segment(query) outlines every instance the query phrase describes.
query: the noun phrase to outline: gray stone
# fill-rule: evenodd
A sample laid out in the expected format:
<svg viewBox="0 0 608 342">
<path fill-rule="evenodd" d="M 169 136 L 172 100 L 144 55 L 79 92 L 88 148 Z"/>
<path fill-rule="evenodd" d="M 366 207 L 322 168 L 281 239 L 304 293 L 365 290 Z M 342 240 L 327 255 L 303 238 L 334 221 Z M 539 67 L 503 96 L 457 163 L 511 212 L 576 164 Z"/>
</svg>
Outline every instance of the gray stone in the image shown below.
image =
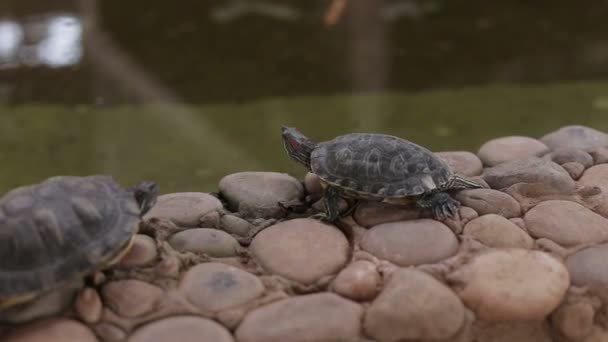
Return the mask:
<svg viewBox="0 0 608 342">
<path fill-rule="evenodd" d="M 481 146 L 478 152 L 478 156 L 485 165 L 490 166 L 494 166 L 506 162 L 519 159 L 525 159 L 531 157 L 537 157 L 549 152 L 549 148 L 543 143 L 533 138 L 522 136 L 509 136 L 490 140 Z"/>
<path fill-rule="evenodd" d="M 481 175 L 483 168 L 481 160 L 474 154 L 470 152 L 466 151 L 449 151 L 447 152 L 438 152 L 434 154 L 438 156 L 443 159 L 454 173 L 469 177 Z"/>
<path fill-rule="evenodd" d="M 224 327 L 214 321 L 208 319 L 195 316 L 174 316 L 146 324 L 137 329 L 129 338 L 127 342 L 165 342 L 169 341 L 190 342 L 212 341 L 215 342 L 233 342 L 234 340 L 229 331 Z"/>
<path fill-rule="evenodd" d="M 509 218 L 521 216 L 521 208 L 518 202 L 512 197 L 502 192 L 491 189 L 469 189 L 467 190 L 459 191 L 455 196 L 456 199 L 461 202 L 462 205 L 473 208 L 479 215 L 492 214 L 497 214 Z"/>
<path fill-rule="evenodd" d="M 606 261 L 608 257 L 608 244 L 602 244 L 583 249 L 568 257 L 566 263 L 572 279 L 572 283 L 577 286 L 586 286 L 594 288 L 604 288 L 608 287 L 608 265 Z"/>
<path fill-rule="evenodd" d="M 169 240 L 170 245 L 177 250 L 184 252 L 203 253 L 213 257 L 229 257 L 236 256 L 239 245 L 238 241 L 231 235 L 223 231 L 210 228 L 194 228 L 175 233 Z"/>
<path fill-rule="evenodd" d="M 504 189 L 518 183 L 543 183 L 557 189 L 567 189 L 574 190 L 575 184 L 571 177 L 562 167 L 555 163 L 534 157 L 535 158 L 521 159 L 503 163 L 493 167 L 487 168 L 484 172 L 484 178 L 489 185 L 495 189 Z"/>
<path fill-rule="evenodd" d="M 608 135 L 600 131 L 585 126 L 577 125 L 563 127 L 553 132 L 547 134 L 540 139 L 544 143 L 553 150 L 565 147 L 576 148 L 584 150 L 608 146 Z"/>
<path fill-rule="evenodd" d="M 178 226 L 189 227 L 196 227 L 200 225 L 200 220 L 207 215 L 214 214 L 222 207 L 222 203 L 215 197 L 207 193 L 195 192 L 182 192 L 176 193 L 166 194 L 159 196 L 155 205 L 149 212 L 144 215 L 144 219 L 157 218 L 168 219 Z"/>
</svg>

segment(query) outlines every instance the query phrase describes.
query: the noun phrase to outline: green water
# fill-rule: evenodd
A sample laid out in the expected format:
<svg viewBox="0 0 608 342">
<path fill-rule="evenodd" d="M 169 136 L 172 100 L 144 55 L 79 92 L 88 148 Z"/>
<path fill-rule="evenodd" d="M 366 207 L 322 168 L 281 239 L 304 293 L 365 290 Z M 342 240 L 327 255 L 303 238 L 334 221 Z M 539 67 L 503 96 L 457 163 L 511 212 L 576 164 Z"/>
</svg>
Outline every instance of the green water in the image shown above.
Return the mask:
<svg viewBox="0 0 608 342">
<path fill-rule="evenodd" d="M 156 180 L 164 193 L 176 191 L 215 191 L 220 178 L 229 173 L 250 170 L 287 172 L 300 177 L 306 172 L 285 156 L 280 140 L 280 124 L 295 126 L 316 141 L 330 139 L 337 135 L 354 131 L 379 132 L 397 135 L 426 146 L 435 151 L 456 150 L 476 151 L 482 143 L 492 138 L 507 135 L 524 135 L 537 137 L 567 124 L 581 124 L 608 131 L 608 82 L 566 83 L 547 86 L 494 86 L 453 90 L 441 90 L 411 94 L 401 92 L 332 96 L 271 98 L 259 101 L 235 104 L 185 106 L 142 106 L 130 105 L 105 107 L 65 105 L 24 105 L 0 107 L 0 190 L 4 192 L 16 186 L 35 182 L 57 174 L 85 175 L 95 173 L 111 174 L 120 182 L 126 185 L 141 179 Z"/>
</svg>

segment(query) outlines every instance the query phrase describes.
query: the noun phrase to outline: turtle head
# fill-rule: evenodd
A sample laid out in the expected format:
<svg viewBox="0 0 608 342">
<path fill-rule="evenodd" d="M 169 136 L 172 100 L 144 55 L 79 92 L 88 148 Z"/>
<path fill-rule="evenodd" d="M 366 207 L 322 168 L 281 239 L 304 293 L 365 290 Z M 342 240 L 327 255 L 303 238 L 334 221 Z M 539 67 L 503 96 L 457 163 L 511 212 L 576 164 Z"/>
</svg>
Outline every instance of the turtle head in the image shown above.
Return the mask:
<svg viewBox="0 0 608 342">
<path fill-rule="evenodd" d="M 316 144 L 294 128 L 285 126 L 282 126 L 282 134 L 283 144 L 288 156 L 294 160 L 299 162 L 304 165 L 310 170 L 311 154 L 314 149 Z"/>
<path fill-rule="evenodd" d="M 141 213 L 140 215 L 143 216 L 147 212 L 155 205 L 158 194 L 158 186 L 155 182 L 149 181 L 143 181 L 128 189 L 129 191 L 133 192 L 134 197 L 140 207 Z"/>
</svg>

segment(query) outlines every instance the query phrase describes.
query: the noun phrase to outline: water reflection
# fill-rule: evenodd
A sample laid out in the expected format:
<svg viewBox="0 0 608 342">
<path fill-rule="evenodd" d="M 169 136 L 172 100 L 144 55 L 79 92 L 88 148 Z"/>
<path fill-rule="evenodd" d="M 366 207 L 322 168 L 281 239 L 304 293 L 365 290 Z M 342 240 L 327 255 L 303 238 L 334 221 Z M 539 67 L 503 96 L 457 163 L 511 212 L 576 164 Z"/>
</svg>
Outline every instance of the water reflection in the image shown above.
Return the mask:
<svg viewBox="0 0 608 342">
<path fill-rule="evenodd" d="M 42 65 L 54 68 L 58 68 L 70 66 L 77 64 L 81 61 L 83 53 L 82 44 L 82 23 L 78 16 L 59 14 L 33 18 L 20 22 L 5 19 L 0 21 L 0 68 L 7 69 L 28 66 L 32 67 Z"/>
</svg>

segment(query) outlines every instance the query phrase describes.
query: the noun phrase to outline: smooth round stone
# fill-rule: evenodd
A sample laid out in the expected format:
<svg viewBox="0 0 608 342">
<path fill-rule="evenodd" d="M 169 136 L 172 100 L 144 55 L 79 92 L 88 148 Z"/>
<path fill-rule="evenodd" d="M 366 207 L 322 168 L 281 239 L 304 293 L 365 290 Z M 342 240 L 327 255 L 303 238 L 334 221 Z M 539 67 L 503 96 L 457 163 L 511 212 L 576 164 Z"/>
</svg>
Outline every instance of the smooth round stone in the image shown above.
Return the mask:
<svg viewBox="0 0 608 342">
<path fill-rule="evenodd" d="M 408 266 L 435 263 L 456 254 L 459 244 L 457 238 L 447 226 L 440 222 L 429 219 L 416 220 L 387 223 L 375 226 L 366 232 L 361 241 L 361 248 L 379 258 L 390 261 L 400 266 Z"/>
<path fill-rule="evenodd" d="M 455 199 L 461 202 L 462 205 L 472 208 L 480 215 L 491 214 L 497 214 L 509 218 L 517 217 L 521 215 L 521 208 L 519 203 L 511 196 L 503 192 L 491 189 L 469 189 L 460 191 L 455 195 Z"/>
<path fill-rule="evenodd" d="M 608 135 L 600 131 L 585 126 L 577 125 L 563 127 L 553 132 L 547 134 L 540 139 L 544 143 L 553 150 L 561 148 L 576 148 L 584 150 L 595 148 L 608 146 Z"/>
<path fill-rule="evenodd" d="M 223 215 L 220 220 L 220 225 L 221 229 L 231 234 L 234 234 L 240 236 L 246 236 L 252 229 L 253 225 L 247 221 L 239 217 L 232 215 Z"/>
<path fill-rule="evenodd" d="M 596 288 L 603 288 L 608 287 L 608 263 L 606 263 L 608 255 L 608 244 L 602 244 L 586 248 L 568 257 L 566 263 L 572 279 L 572 284 L 579 286 L 586 286 Z"/>
<path fill-rule="evenodd" d="M 133 245 L 124 257 L 119 262 L 119 266 L 130 267 L 137 267 L 149 265 L 157 259 L 158 253 L 155 240 L 149 236 L 141 234 L 137 234 L 134 238 Z"/>
<path fill-rule="evenodd" d="M 69 286 L 61 287 L 43 294 L 31 301 L 27 302 L 11 307 L 0 312 L 0 322 L 17 323 L 22 323 L 38 319 L 55 315 L 63 311 L 71 305 L 77 293 L 81 283 L 76 283 Z"/>
<path fill-rule="evenodd" d="M 168 219 L 178 226 L 187 227 L 195 227 L 199 226 L 200 220 L 207 215 L 218 210 L 223 207 L 221 201 L 215 197 L 207 193 L 197 192 L 181 192 L 179 193 L 174 193 L 158 196 L 157 203 L 151 208 L 149 212 L 144 215 L 144 219 L 154 218 L 159 218 Z"/>
<path fill-rule="evenodd" d="M 79 318 L 83 321 L 87 323 L 95 323 L 99 321 L 101 317 L 102 313 L 103 305 L 100 297 L 98 293 L 94 288 L 86 287 L 79 293 L 74 304 L 74 308 Z"/>
<path fill-rule="evenodd" d="M 493 322 L 489 323 L 476 321 L 473 325 L 474 334 L 475 338 L 474 342 L 556 342 L 551 336 L 550 330 L 543 321 L 515 321 Z M 472 340 L 458 340 L 458 342 L 469 342 Z"/>
<path fill-rule="evenodd" d="M 123 330 L 117 326 L 111 323 L 106 322 L 102 322 L 95 325 L 94 329 L 97 335 L 105 342 L 120 342 L 125 341 L 127 337 L 127 333 Z"/>
<path fill-rule="evenodd" d="M 591 334 L 594 324 L 595 311 L 591 303 L 587 301 L 582 301 L 561 306 L 552 316 L 552 322 L 554 327 L 558 330 L 561 335 L 573 340 L 580 340 Z"/>
<path fill-rule="evenodd" d="M 269 272 L 277 274 L 304 284 L 312 284 L 321 277 L 335 273 L 343 267 L 348 261 L 349 247 L 348 241 L 341 231 L 333 226 L 325 224 L 313 219 L 295 219 L 282 222 L 268 227 L 259 233 L 253 240 L 250 246 L 250 250 L 261 266 Z"/>
<path fill-rule="evenodd" d="M 360 260 L 349 265 L 341 271 L 333 281 L 333 290 L 337 293 L 347 298 L 358 301 L 364 301 L 373 299 L 377 294 L 382 283 L 382 279 L 374 264 L 368 261 Z"/>
<path fill-rule="evenodd" d="M 524 219 L 527 228 L 530 235 L 536 238 L 547 238 L 563 246 L 571 246 L 608 240 L 608 220 L 579 204 L 571 201 L 552 200 L 542 202 L 530 210 L 525 214 Z"/>
<path fill-rule="evenodd" d="M 210 228 L 194 228 L 179 232 L 170 237 L 169 242 L 172 247 L 179 251 L 185 252 L 202 253 L 206 254 L 212 257 L 229 257 L 236 256 L 239 245 L 238 241 L 231 235 L 223 231 Z"/>
<path fill-rule="evenodd" d="M 356 303 L 331 293 L 319 293 L 288 298 L 265 305 L 251 311 L 247 314 L 235 332 L 236 340 L 240 342 L 295 342 L 326 341 L 359 341 L 361 318 L 364 310 Z"/>
<path fill-rule="evenodd" d="M 311 172 L 308 172 L 305 177 L 304 180 L 304 185 L 307 193 L 312 194 L 322 194 L 324 190 L 319 177 L 315 174 Z"/>
<path fill-rule="evenodd" d="M 456 334 L 464 323 L 465 317 L 465 309 L 459 298 L 446 286 L 431 276 L 415 269 L 399 269 L 392 274 L 383 290 L 367 310 L 364 319 L 364 329 L 367 335 L 380 342 L 414 340 L 440 340 L 447 339 Z"/>
<path fill-rule="evenodd" d="M 579 179 L 578 183 L 580 186 L 592 188 L 593 187 L 597 187 L 602 190 L 600 193 L 585 200 L 586 204 L 592 208 L 596 212 L 605 217 L 608 217 L 608 164 L 601 164 L 592 167 L 584 171 L 583 175 Z"/>
<path fill-rule="evenodd" d="M 608 163 L 608 148 L 606 147 L 597 147 L 599 148 L 595 148 L 587 150 L 587 151 L 592 157 L 595 165 L 600 164 Z"/>
<path fill-rule="evenodd" d="M 447 279 L 452 283 L 454 288 L 467 307 L 473 310 L 479 319 L 489 321 L 524 320 L 542 320 L 558 306 L 570 284 L 569 274 L 565 266 L 547 253 L 514 248 L 514 249 L 493 250 L 477 256 L 470 262 L 448 275 Z"/>
<path fill-rule="evenodd" d="M 582 175 L 584 172 L 585 168 L 582 164 L 575 162 L 570 162 L 562 164 L 562 166 L 569 174 L 574 180 L 578 180 Z"/>
<path fill-rule="evenodd" d="M 420 218 L 421 215 L 420 210 L 412 205 L 411 208 L 406 208 L 387 203 L 377 202 L 363 202 L 358 204 L 354 212 L 353 217 L 357 224 L 364 227 L 370 227 L 385 223 L 416 219 Z"/>
<path fill-rule="evenodd" d="M 485 165 L 490 166 L 494 166 L 506 162 L 519 159 L 525 159 L 531 157 L 541 156 L 549 151 L 549 149 L 545 144 L 538 140 L 529 137 L 521 136 L 509 136 L 490 140 L 481 146 L 478 152 L 478 156 Z"/>
<path fill-rule="evenodd" d="M 38 321 L 25 325 L 2 337 L 2 342 L 98 342 L 97 338 L 92 331 L 84 325 L 76 321 L 63 318 L 53 318 L 45 320 Z"/>
<path fill-rule="evenodd" d="M 531 249 L 534 244 L 534 240 L 524 231 L 514 223 L 501 216 L 493 214 L 487 214 L 474 219 L 466 224 L 463 233 L 472 237 L 489 247 L 502 248 L 518 248 Z"/>
<path fill-rule="evenodd" d="M 578 163 L 584 166 L 584 168 L 588 168 L 594 164 L 594 160 L 590 154 L 580 149 L 568 147 L 563 147 L 565 148 L 560 148 L 550 153 L 549 157 L 556 163 L 562 165 L 567 163 L 574 162 Z"/>
<path fill-rule="evenodd" d="M 560 166 L 556 163 L 539 158 L 534 157 L 532 158 L 515 160 L 507 162 L 488 168 L 484 170 L 484 179 L 493 189 L 504 189 L 518 183 L 544 183 L 556 189 L 569 189 L 573 190 L 575 187 L 575 183 L 568 173 Z"/>
<path fill-rule="evenodd" d="M 443 159 L 454 173 L 469 177 L 480 175 L 482 173 L 483 167 L 481 160 L 474 154 L 470 152 L 466 151 L 450 151 L 446 152 L 438 152 L 434 154 L 438 156 Z"/>
<path fill-rule="evenodd" d="M 229 175 L 222 178 L 219 183 L 219 189 L 228 202 L 232 210 L 240 212 L 243 216 L 257 218 L 279 217 L 284 215 L 283 211 L 278 203 L 292 201 L 303 198 L 304 194 L 304 188 L 301 182 L 288 174 L 272 172 L 242 172 Z"/>
<path fill-rule="evenodd" d="M 180 292 L 184 294 L 189 301 L 195 305 L 201 310 L 207 312 L 215 312 L 241 305 L 246 303 L 260 296 L 264 291 L 264 287 L 261 281 L 254 275 L 238 268 L 224 264 L 214 262 L 198 264 L 187 271 L 181 282 L 179 288 Z"/>
<path fill-rule="evenodd" d="M 168 341 L 191 342 L 211 341 L 216 342 L 233 342 L 234 340 L 227 329 L 214 321 L 196 316 L 174 316 L 149 323 L 137 329 L 126 342 L 164 342 Z"/>
<path fill-rule="evenodd" d="M 127 279 L 109 282 L 103 286 L 101 293 L 105 305 L 119 315 L 126 317 L 136 317 L 144 315 L 152 311 L 161 298 L 163 290 L 157 286 L 135 279 Z"/>
</svg>

